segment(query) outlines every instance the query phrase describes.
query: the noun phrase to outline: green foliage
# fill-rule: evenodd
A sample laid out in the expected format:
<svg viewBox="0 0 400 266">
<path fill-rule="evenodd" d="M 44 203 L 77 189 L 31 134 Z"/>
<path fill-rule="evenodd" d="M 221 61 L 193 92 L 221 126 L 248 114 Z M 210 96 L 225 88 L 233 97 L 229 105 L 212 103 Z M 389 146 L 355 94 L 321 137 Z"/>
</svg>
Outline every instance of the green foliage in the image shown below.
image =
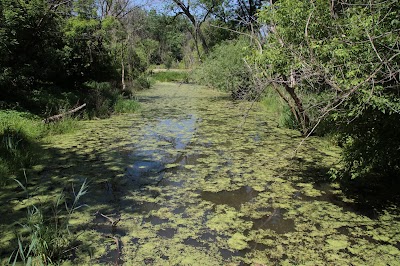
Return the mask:
<svg viewBox="0 0 400 266">
<path fill-rule="evenodd" d="M 153 10 L 148 13 L 144 23 L 147 33 L 150 39 L 146 37 L 144 45 L 151 48 L 147 54 L 148 55 L 150 64 L 158 64 L 156 65 L 164 64 L 168 65 L 169 62 L 180 61 L 184 58 L 184 53 L 183 49 L 186 41 L 187 23 L 181 16 L 177 17 L 171 17 L 164 14 L 159 14 Z"/>
<path fill-rule="evenodd" d="M 84 84 L 87 95 L 85 101 L 87 104 L 89 110 L 88 111 L 89 118 L 97 117 L 102 118 L 110 116 L 112 114 L 114 107 L 120 93 L 115 89 L 112 86 L 109 82 L 98 82 L 92 81 Z"/>
<path fill-rule="evenodd" d="M 173 63 L 173 59 L 172 55 L 168 54 L 167 55 L 165 59 L 165 65 L 168 70 L 172 68 L 170 67 L 172 67 L 174 62 Z"/>
<path fill-rule="evenodd" d="M 280 127 L 284 127 L 292 129 L 297 129 L 297 126 L 296 121 L 293 117 L 293 115 L 286 103 L 278 96 L 272 91 L 268 89 L 263 97 L 260 102 L 263 107 L 269 115 L 271 113 L 277 116 L 278 124 Z"/>
<path fill-rule="evenodd" d="M 249 55 L 251 49 L 247 49 L 250 44 L 243 39 L 237 39 L 239 40 L 228 41 L 216 46 L 214 49 L 204 61 L 202 65 L 197 68 L 194 72 L 194 80 L 199 83 L 223 91 L 231 93 L 233 98 L 241 98 L 246 97 L 253 87 L 253 84 L 251 78 L 251 74 L 244 61 L 245 57 Z"/>
<path fill-rule="evenodd" d="M 79 200 L 87 193 L 88 185 L 85 179 L 78 191 L 72 195 L 72 199 L 69 199 L 65 193 L 61 193 L 54 201 L 53 206 L 46 206 L 52 208 L 53 212 L 48 215 L 45 206 L 38 207 L 34 205 L 27 208 L 27 216 L 24 222 L 20 223 L 21 228 L 17 229 L 18 235 L 18 247 L 9 258 L 9 264 L 16 265 L 20 260 L 25 265 L 42 265 L 57 264 L 57 262 L 64 258 L 65 252 L 70 246 L 75 237 L 71 234 L 69 227 L 69 223 L 74 212 L 85 205 L 79 205 Z M 20 182 L 16 180 L 21 187 L 27 192 L 27 188 Z M 28 194 L 27 201 L 31 199 Z"/>
<path fill-rule="evenodd" d="M 33 163 L 38 152 L 38 148 L 36 144 L 37 139 L 43 136 L 45 131 L 44 127 L 37 118 L 27 113 L 23 113 L 14 111 L 4 111 L 0 113 L 0 182 L 3 183 L 11 176 L 20 174 L 22 169 L 29 167 Z"/>
<path fill-rule="evenodd" d="M 363 177 L 370 177 L 370 182 L 378 183 L 380 178 L 385 178 L 388 183 L 396 185 L 400 182 L 399 176 L 400 168 L 400 140 L 398 133 L 400 129 L 399 124 L 400 118 L 400 114 L 394 114 L 386 115 L 378 110 L 369 109 L 363 111 L 363 115 L 358 117 L 352 121 L 352 126 L 346 126 L 342 128 L 341 137 L 340 141 L 343 143 L 344 149 L 343 153 L 344 165 L 344 170 L 342 177 L 358 178 Z"/>
<path fill-rule="evenodd" d="M 278 124 L 281 128 L 282 127 L 293 129 L 298 129 L 298 125 L 297 122 L 293 116 L 293 114 L 290 110 L 286 103 L 277 95 L 274 93 L 269 89 L 267 89 L 265 94 L 263 97 L 260 102 L 267 112 L 275 114 L 277 116 Z"/>
<path fill-rule="evenodd" d="M 133 89 L 140 90 L 146 89 L 150 89 L 151 85 L 151 81 L 149 76 L 146 74 L 141 74 L 140 76 L 136 78 L 133 82 Z"/>
<path fill-rule="evenodd" d="M 101 30 L 101 21 L 94 18 L 79 17 L 72 17 L 67 20 L 63 29 L 64 40 L 63 55 L 63 63 L 68 72 L 68 79 L 78 82 L 78 85 L 91 80 L 102 81 L 117 77 L 109 52 L 104 44 L 101 40 L 106 33 Z"/>
<path fill-rule="evenodd" d="M 207 39 L 207 42 L 210 47 L 214 47 L 219 44 L 223 43 L 224 41 L 231 40 L 237 38 L 237 33 L 232 32 L 234 31 L 229 30 L 230 27 L 234 28 L 234 26 L 223 21 L 217 20 L 214 20 L 210 21 L 206 21 L 203 25 L 203 31 Z"/>
<path fill-rule="evenodd" d="M 262 53 L 257 53 L 257 64 L 262 67 L 262 74 L 271 81 L 285 85 L 294 83 L 293 90 L 301 101 L 310 121 L 310 129 L 318 124 L 317 133 L 331 131 L 339 135 L 344 149 L 344 167 L 339 176 L 353 178 L 364 178 L 370 175 L 382 181 L 384 177 L 395 182 L 400 173 L 400 154 L 398 150 L 400 141 L 397 135 L 399 121 L 400 103 L 398 82 L 393 73 L 397 73 L 400 65 L 398 50 L 392 48 L 398 46 L 398 14 L 400 7 L 399 1 L 376 1 L 372 4 L 361 1 L 355 1 L 350 5 L 342 5 L 325 1 L 302 1 L 282 0 L 265 7 L 259 14 L 260 22 L 271 26 Z M 283 97 L 288 96 L 282 93 Z"/>
<path fill-rule="evenodd" d="M 20 130 L 16 130 L 8 127 L 3 129 L 3 131 L 0 135 L 0 145 L 1 159 L 0 163 L 2 164 L 1 170 L 2 169 L 0 181 L 2 183 L 6 182 L 7 178 L 12 174 L 16 174 L 20 171 L 30 166 L 34 161 L 35 156 L 34 152 L 37 151 L 37 147 L 35 147 L 34 142 Z"/>
<path fill-rule="evenodd" d="M 79 128 L 78 119 L 73 117 L 65 116 L 67 117 L 65 117 L 59 121 L 53 123 L 49 123 L 45 125 L 45 135 L 47 136 L 51 136 L 64 134 L 71 133 L 78 129 Z"/>
<path fill-rule="evenodd" d="M 172 71 L 158 71 L 154 73 L 153 73 L 151 77 L 155 80 L 161 82 L 188 82 L 189 78 L 189 74 L 188 72 Z"/>
<path fill-rule="evenodd" d="M 135 113 L 140 108 L 140 104 L 135 100 L 129 99 L 125 99 L 121 97 L 119 97 L 114 107 L 114 112 L 119 113 Z"/>
<path fill-rule="evenodd" d="M 40 139 L 47 136 L 71 132 L 77 128 L 77 121 L 71 118 L 67 118 L 55 123 L 45 124 L 42 122 L 40 118 L 29 113 L 13 111 L 0 111 L 0 183 L 6 182 L 10 176 L 22 177 L 22 170 L 28 168 L 40 158 L 40 154 L 43 152 L 39 145 Z"/>
<path fill-rule="evenodd" d="M 0 33 L 2 41 L 0 43 L 0 83 L 2 100 L 9 95 L 14 96 L 13 101 L 24 96 L 36 84 L 41 81 L 50 80 L 54 80 L 55 75 L 63 73 L 60 71 L 61 61 L 60 55 L 61 29 L 61 23 L 58 16 L 53 16 L 49 5 L 44 0 L 24 1 L 18 1 L 2 0 L 0 3 Z"/>
</svg>

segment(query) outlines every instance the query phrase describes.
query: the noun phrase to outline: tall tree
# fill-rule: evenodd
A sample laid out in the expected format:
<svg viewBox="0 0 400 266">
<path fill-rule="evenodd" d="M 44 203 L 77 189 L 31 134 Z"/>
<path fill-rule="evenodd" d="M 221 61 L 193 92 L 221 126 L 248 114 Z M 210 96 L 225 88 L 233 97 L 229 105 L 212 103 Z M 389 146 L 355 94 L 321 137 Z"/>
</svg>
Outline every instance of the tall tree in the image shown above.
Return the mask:
<svg viewBox="0 0 400 266">
<path fill-rule="evenodd" d="M 179 10 L 176 15 L 180 15 L 181 14 L 185 15 L 192 25 L 192 29 L 191 33 L 193 38 L 195 42 L 196 48 L 199 58 L 201 58 L 201 54 L 199 46 L 199 43 L 201 43 L 205 53 L 207 54 L 209 50 L 209 46 L 205 37 L 203 31 L 201 27 L 206 20 L 217 8 L 221 6 L 224 0 L 207 0 L 189 1 L 173 0 L 173 2 Z"/>
<path fill-rule="evenodd" d="M 0 0 L 0 84 L 2 96 L 1 98 L 6 99 L 6 95 L 12 97 L 13 94 L 18 100 L 19 95 L 27 94 L 32 87 L 40 83 L 55 79 L 58 73 L 62 73 L 60 66 L 61 57 L 60 50 L 63 44 L 61 31 L 63 21 L 56 11 L 62 7 L 62 1 L 55 1 L 50 4 L 44 0 L 22 1 Z"/>
<path fill-rule="evenodd" d="M 237 0 L 236 9 L 237 19 L 240 24 L 244 24 L 247 27 L 257 23 L 256 13 L 257 13 L 266 1 L 264 0 Z"/>
<path fill-rule="evenodd" d="M 288 103 L 300 125 L 303 134 L 309 135 L 322 123 L 334 125 L 334 129 L 341 135 L 345 151 L 345 161 L 346 173 L 353 178 L 373 173 L 385 173 L 393 178 L 400 175 L 400 139 L 397 132 L 397 126 L 400 122 L 400 54 L 399 19 L 400 3 L 396 0 L 378 0 L 366 3 L 362 1 L 307 1 L 280 0 L 264 8 L 259 15 L 261 22 L 267 25 L 270 31 L 263 50 L 259 52 L 257 65 L 261 67 L 267 82 L 274 84 L 279 95 Z"/>
</svg>

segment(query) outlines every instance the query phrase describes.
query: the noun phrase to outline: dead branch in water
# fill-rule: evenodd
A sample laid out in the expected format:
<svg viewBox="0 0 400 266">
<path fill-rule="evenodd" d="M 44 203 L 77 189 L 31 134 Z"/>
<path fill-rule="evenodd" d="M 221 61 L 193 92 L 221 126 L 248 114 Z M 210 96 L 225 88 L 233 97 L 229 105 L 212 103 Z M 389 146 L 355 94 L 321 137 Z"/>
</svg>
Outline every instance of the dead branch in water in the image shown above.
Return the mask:
<svg viewBox="0 0 400 266">
<path fill-rule="evenodd" d="M 43 123 L 46 123 L 55 122 L 63 118 L 64 116 L 72 114 L 76 112 L 77 112 L 85 107 L 86 107 L 86 103 L 83 104 L 75 108 L 70 110 L 65 113 L 60 114 L 49 117 L 43 120 L 42 119 Z"/>
<path fill-rule="evenodd" d="M 116 219 L 114 219 L 108 216 L 101 213 L 102 212 L 97 211 L 95 214 L 95 215 L 99 215 L 103 217 L 104 218 L 105 218 L 110 222 L 113 227 L 114 227 L 119 223 L 121 219 L 120 218 Z"/>
</svg>

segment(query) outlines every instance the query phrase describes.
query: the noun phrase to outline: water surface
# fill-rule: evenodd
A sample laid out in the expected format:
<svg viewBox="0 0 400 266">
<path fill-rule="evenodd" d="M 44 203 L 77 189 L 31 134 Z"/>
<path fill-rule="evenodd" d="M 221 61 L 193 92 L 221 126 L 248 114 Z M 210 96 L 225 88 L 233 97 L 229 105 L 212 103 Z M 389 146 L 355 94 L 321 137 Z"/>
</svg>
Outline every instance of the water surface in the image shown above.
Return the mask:
<svg viewBox="0 0 400 266">
<path fill-rule="evenodd" d="M 326 179 L 326 171 L 338 163 L 338 149 L 321 140 L 312 138 L 293 154 L 301 139 L 297 132 L 276 127 L 275 116 L 255 107 L 244 120 L 247 104 L 230 101 L 226 95 L 196 86 L 164 83 L 138 95 L 143 109 L 139 114 L 116 116 L 107 120 L 84 122 L 82 131 L 57 139 L 52 139 L 48 145 L 51 156 L 40 173 L 42 186 L 57 189 L 71 186 L 87 178 L 90 182 L 90 193 L 83 201 L 89 206 L 79 212 L 73 222 L 79 242 L 87 243 L 84 248 L 78 248 L 71 260 L 76 264 L 101 263 L 135 265 L 301 265 L 396 265 L 400 257 L 400 222 L 396 206 L 390 207 L 372 217 L 359 209 L 353 199 L 347 198 L 337 186 L 316 181 Z M 107 220 L 95 215 L 99 212 L 119 221 L 113 228 Z M 119 249 L 115 242 L 116 238 L 119 242 Z"/>
</svg>

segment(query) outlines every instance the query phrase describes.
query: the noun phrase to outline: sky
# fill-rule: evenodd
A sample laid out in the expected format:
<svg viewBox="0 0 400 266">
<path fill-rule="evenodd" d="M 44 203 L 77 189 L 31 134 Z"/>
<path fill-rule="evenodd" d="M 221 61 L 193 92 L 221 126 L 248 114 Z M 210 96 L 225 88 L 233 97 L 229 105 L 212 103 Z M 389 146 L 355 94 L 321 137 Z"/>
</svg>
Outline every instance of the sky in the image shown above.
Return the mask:
<svg viewBox="0 0 400 266">
<path fill-rule="evenodd" d="M 160 11 L 164 9 L 166 2 L 170 2 L 169 1 L 161 0 L 136 0 L 132 2 L 136 3 L 135 4 L 145 9 L 149 10 L 153 9 L 158 10 Z"/>
</svg>

